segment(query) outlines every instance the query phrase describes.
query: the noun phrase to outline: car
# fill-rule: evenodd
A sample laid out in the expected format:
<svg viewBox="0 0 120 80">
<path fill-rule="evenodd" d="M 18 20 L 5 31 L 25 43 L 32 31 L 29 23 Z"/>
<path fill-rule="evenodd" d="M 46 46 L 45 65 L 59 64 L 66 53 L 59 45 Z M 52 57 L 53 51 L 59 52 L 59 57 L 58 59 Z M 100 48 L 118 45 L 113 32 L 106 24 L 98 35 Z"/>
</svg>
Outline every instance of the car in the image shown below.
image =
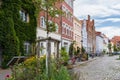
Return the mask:
<svg viewBox="0 0 120 80">
<path fill-rule="evenodd" d="M 112 52 L 112 55 L 120 55 L 120 51 L 116 52 Z"/>
<path fill-rule="evenodd" d="M 117 55 L 117 52 L 112 52 L 112 55 Z"/>
<path fill-rule="evenodd" d="M 118 50 L 117 55 L 120 55 L 120 51 L 119 52 Z"/>
</svg>

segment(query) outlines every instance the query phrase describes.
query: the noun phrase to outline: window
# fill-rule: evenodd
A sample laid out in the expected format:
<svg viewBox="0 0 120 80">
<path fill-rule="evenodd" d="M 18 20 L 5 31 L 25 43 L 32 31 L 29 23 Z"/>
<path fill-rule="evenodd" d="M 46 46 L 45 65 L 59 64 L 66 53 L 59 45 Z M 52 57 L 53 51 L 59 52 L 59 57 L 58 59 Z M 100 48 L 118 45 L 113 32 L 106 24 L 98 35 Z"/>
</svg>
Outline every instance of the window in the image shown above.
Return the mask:
<svg viewBox="0 0 120 80">
<path fill-rule="evenodd" d="M 28 54 L 30 50 L 30 43 L 29 42 L 25 42 L 24 45 L 24 50 L 26 54 Z"/>
<path fill-rule="evenodd" d="M 66 23 L 66 35 L 68 35 L 68 25 Z"/>
<path fill-rule="evenodd" d="M 44 55 L 45 51 L 44 53 L 45 46 L 44 48 L 44 43 L 42 41 L 40 44 L 40 54 L 43 55 Z"/>
<path fill-rule="evenodd" d="M 57 34 L 59 31 L 59 27 L 57 23 L 55 23 L 56 29 Z"/>
<path fill-rule="evenodd" d="M 65 24 L 63 22 L 62 24 L 62 34 L 64 34 L 64 28 Z"/>
<path fill-rule="evenodd" d="M 68 43 L 66 42 L 64 42 L 64 47 L 68 53 L 69 48 L 68 47 Z"/>
<path fill-rule="evenodd" d="M 64 34 L 66 34 L 66 28 L 64 28 Z"/>
<path fill-rule="evenodd" d="M 69 33 L 68 28 L 67 31 L 66 35 L 70 34 Z"/>
<path fill-rule="evenodd" d="M 71 36 L 71 29 L 70 31 L 70 38 Z"/>
<path fill-rule="evenodd" d="M 69 26 L 68 35 L 69 37 L 70 35 L 70 28 Z"/>
<path fill-rule="evenodd" d="M 45 28 L 46 28 L 45 21 L 45 19 L 42 15 L 40 18 L 40 27 Z"/>
<path fill-rule="evenodd" d="M 20 10 L 20 19 L 25 22 L 29 22 L 29 18 L 28 13 L 24 10 Z"/>
</svg>

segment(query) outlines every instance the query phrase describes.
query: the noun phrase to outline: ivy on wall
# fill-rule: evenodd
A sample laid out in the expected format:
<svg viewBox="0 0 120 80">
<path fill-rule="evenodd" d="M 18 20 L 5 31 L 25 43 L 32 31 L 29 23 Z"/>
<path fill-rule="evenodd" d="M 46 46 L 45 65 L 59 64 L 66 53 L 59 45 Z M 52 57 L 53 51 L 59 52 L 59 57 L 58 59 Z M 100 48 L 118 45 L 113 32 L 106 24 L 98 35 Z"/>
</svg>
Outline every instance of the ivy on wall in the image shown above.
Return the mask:
<svg viewBox="0 0 120 80">
<path fill-rule="evenodd" d="M 2 0 L 2 4 L 0 8 L 0 46 L 1 46 L 3 51 L 2 52 L 2 64 L 3 66 L 7 64 L 10 59 L 14 56 L 20 55 L 24 55 L 24 46 L 23 46 L 25 41 L 28 41 L 30 43 L 34 43 L 36 38 L 36 28 L 37 24 L 36 22 L 35 11 L 36 9 L 32 2 L 32 0 Z M 25 22 L 21 20 L 19 11 L 21 10 L 24 9 L 29 15 L 29 22 Z"/>
</svg>

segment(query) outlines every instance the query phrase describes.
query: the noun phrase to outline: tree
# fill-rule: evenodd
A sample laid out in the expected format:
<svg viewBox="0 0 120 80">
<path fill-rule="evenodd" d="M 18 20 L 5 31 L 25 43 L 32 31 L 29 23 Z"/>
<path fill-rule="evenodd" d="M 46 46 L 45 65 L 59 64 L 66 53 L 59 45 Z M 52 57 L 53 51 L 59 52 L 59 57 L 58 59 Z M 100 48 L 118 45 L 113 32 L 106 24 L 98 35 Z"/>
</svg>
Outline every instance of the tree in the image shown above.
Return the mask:
<svg viewBox="0 0 120 80">
<path fill-rule="evenodd" d="M 74 41 L 70 44 L 69 51 L 69 56 L 72 57 L 74 52 L 76 52 L 74 47 L 75 41 Z"/>
<path fill-rule="evenodd" d="M 115 44 L 113 47 L 114 52 L 118 51 L 117 47 L 116 46 Z"/>
<path fill-rule="evenodd" d="M 109 55 L 111 52 L 112 44 L 109 42 L 108 47 L 109 51 Z"/>
<path fill-rule="evenodd" d="M 45 12 L 45 21 L 46 27 L 47 37 L 46 35 L 47 39 L 49 37 L 49 33 L 52 32 L 56 31 L 56 26 L 54 22 L 53 22 L 55 18 L 59 17 L 62 13 L 62 12 L 56 5 L 56 4 L 61 3 L 62 3 L 63 0 L 33 0 L 33 1 L 37 8 L 37 12 L 35 13 L 39 14 L 39 10 L 41 10 Z M 50 69 L 51 55 L 51 47 L 49 39 L 45 42 L 47 43 L 47 47 L 46 60 L 46 72 L 50 80 Z"/>
</svg>

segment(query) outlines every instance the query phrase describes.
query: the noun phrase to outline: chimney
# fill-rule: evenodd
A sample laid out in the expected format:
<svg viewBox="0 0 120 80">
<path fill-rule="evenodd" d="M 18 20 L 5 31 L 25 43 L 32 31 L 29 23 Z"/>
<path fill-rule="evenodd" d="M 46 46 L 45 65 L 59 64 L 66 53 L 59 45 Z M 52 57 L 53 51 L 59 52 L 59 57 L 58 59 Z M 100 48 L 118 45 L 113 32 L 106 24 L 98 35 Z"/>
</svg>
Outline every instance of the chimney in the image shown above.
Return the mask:
<svg viewBox="0 0 120 80">
<path fill-rule="evenodd" d="M 94 18 L 92 21 L 92 22 L 94 26 Z"/>
<path fill-rule="evenodd" d="M 90 15 L 88 15 L 88 21 L 90 21 Z"/>
</svg>

